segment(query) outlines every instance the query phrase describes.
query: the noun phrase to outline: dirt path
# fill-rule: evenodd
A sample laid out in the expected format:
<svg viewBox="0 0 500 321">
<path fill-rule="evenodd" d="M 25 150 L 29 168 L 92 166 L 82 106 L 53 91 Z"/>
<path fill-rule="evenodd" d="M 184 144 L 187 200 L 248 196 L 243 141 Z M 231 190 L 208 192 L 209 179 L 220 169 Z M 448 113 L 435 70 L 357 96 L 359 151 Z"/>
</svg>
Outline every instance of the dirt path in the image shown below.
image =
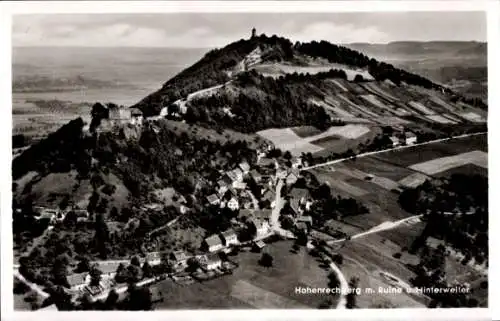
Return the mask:
<svg viewBox="0 0 500 321">
<path fill-rule="evenodd" d="M 459 139 L 479 135 L 483 135 L 488 133 L 486 132 L 481 132 L 479 133 L 468 134 L 456 136 L 449 138 L 445 138 L 416 144 L 410 145 L 400 146 L 388 149 L 377 151 L 363 153 L 355 156 L 339 159 L 334 160 L 323 163 L 317 164 L 307 167 L 300 169 L 301 171 L 308 170 L 320 167 L 340 163 L 352 159 L 357 158 L 361 158 L 387 152 L 410 148 L 430 144 L 447 141 L 455 139 Z"/>
<path fill-rule="evenodd" d="M 29 281 L 22 276 L 16 268 L 13 273 L 15 278 L 16 278 L 22 282 L 26 285 L 32 290 L 34 291 L 39 295 L 44 298 L 44 299 L 49 297 L 49 294 L 44 291 L 43 290 L 41 287 L 36 284 Z"/>
<path fill-rule="evenodd" d="M 394 222 L 390 221 L 389 222 L 385 222 L 370 229 L 364 232 L 359 233 L 354 235 L 349 238 L 354 239 L 368 235 L 396 228 L 403 224 L 413 224 L 420 221 L 415 220 L 422 217 L 424 215 L 416 215 L 399 220 Z M 340 239 L 327 241 L 327 244 L 331 245 L 331 244 L 343 242 L 349 239 L 347 238 Z"/>
</svg>

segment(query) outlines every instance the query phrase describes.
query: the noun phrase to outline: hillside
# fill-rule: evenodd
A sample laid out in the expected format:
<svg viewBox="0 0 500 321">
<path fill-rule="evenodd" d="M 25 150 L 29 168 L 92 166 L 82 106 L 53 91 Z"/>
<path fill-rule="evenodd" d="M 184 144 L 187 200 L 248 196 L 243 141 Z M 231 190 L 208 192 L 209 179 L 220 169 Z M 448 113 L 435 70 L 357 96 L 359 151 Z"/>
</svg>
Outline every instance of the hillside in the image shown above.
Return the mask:
<svg viewBox="0 0 500 321">
<path fill-rule="evenodd" d="M 423 76 L 445 85 L 451 89 L 468 97 L 476 97 L 486 101 L 487 97 L 487 44 L 482 42 L 468 41 L 459 42 L 445 41 L 433 41 L 429 42 L 393 42 L 386 44 L 353 43 L 345 45 L 352 49 L 362 52 L 379 60 L 391 63 L 398 67 Z"/>
<path fill-rule="evenodd" d="M 468 99 L 428 79 L 366 56 L 355 50 L 325 42 L 298 43 L 292 44 L 288 39 L 262 35 L 245 40 L 240 40 L 220 49 L 211 50 L 199 61 L 165 83 L 161 89 L 149 95 L 133 107 L 138 107 L 148 116 L 159 115 L 178 115 L 191 122 L 198 122 L 213 128 L 226 127 L 245 132 L 254 132 L 272 127 L 286 127 L 302 125 L 314 125 L 323 128 L 355 118 L 360 118 L 379 123 L 387 123 L 387 117 L 398 117 L 401 123 L 412 122 L 415 118 L 436 123 L 454 123 L 470 121 L 466 113 L 485 114 L 475 109 L 487 109 L 486 105 L 479 99 Z M 422 112 L 416 105 L 424 105 L 426 112 Z M 444 113 L 445 121 L 440 118 Z"/>
</svg>

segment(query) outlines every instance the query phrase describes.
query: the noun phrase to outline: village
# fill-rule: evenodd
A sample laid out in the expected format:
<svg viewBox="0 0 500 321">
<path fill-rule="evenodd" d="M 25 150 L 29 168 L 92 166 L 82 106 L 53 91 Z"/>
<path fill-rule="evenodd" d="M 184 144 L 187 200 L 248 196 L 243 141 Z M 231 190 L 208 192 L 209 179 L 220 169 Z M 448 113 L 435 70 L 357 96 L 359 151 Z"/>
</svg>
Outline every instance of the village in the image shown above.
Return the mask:
<svg viewBox="0 0 500 321">
<path fill-rule="evenodd" d="M 306 214 L 314 203 L 307 189 L 292 187 L 301 176 L 300 169 L 303 165 L 301 157 L 291 157 L 283 162 L 283 158 L 267 157 L 274 150 L 272 146 L 267 146 L 264 150 L 257 150 L 257 162 L 253 167 L 245 160 L 229 171 L 221 171 L 219 177 L 213 185 L 212 192 L 206 196 L 205 206 L 214 210 L 222 210 L 232 212 L 231 228 L 212 235 L 207 235 L 199 249 L 195 249 L 194 253 L 180 249 L 166 250 L 155 246 L 153 234 L 167 233 L 168 224 L 148 233 L 144 242 L 148 244 L 146 255 L 139 254 L 129 259 L 108 260 L 85 262 L 82 272 L 72 273 L 67 276 L 68 286 L 67 292 L 75 303 L 80 302 L 83 296 L 92 301 L 105 299 L 111 290 L 124 294 L 131 279 L 139 286 L 145 286 L 169 278 L 180 284 L 188 284 L 205 281 L 231 273 L 238 265 L 229 258 L 241 251 L 261 252 L 266 245 L 267 240 L 277 237 L 284 239 L 296 239 L 298 234 L 305 235 L 312 229 L 312 218 Z M 73 205 L 63 209 L 34 206 L 35 220 L 48 220 L 48 231 L 69 217 L 79 223 L 93 223 L 96 219 L 86 209 Z M 102 123 L 101 130 L 109 130 L 126 125 L 141 126 L 144 120 L 140 112 L 118 108 L 109 108 L 109 118 Z M 187 205 L 184 197 L 181 194 L 176 206 L 179 216 L 170 223 L 192 210 Z M 161 208 L 161 204 L 147 204 L 142 206 L 142 210 L 153 210 Z M 283 229 L 280 222 L 285 216 L 291 224 L 287 230 Z M 144 271 L 152 269 L 153 273 Z"/>
</svg>

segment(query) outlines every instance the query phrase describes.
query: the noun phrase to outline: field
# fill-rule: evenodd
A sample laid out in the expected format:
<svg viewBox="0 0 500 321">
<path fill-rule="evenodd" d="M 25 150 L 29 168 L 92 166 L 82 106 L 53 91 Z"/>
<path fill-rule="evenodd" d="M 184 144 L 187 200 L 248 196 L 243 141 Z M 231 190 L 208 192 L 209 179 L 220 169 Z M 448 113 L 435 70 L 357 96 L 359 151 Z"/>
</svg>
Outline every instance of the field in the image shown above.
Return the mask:
<svg viewBox="0 0 500 321">
<path fill-rule="evenodd" d="M 478 150 L 487 152 L 487 135 L 477 135 L 474 136 L 442 142 L 424 145 L 380 154 L 372 156 L 371 157 L 375 159 L 384 161 L 387 163 L 397 166 L 407 167 L 419 163 L 442 157 L 452 156 L 458 154 Z"/>
<path fill-rule="evenodd" d="M 229 257 L 240 265 L 232 274 L 217 279 L 185 286 L 178 285 L 169 280 L 164 281 L 157 285 L 164 294 L 165 300 L 156 306 L 156 309 L 179 309 L 254 308 L 317 308 L 320 303 L 324 302 L 327 298 L 326 294 L 305 295 L 295 293 L 295 287 L 301 286 L 320 287 L 325 287 L 328 281 L 327 277 L 328 271 L 319 267 L 319 263 L 302 248 L 298 254 L 289 253 L 293 243 L 286 241 L 269 244 L 263 251 L 271 254 L 274 259 L 272 268 L 261 267 L 258 263 L 261 253 L 241 252 L 236 257 Z"/>
<path fill-rule="evenodd" d="M 344 65 L 336 64 L 315 65 L 309 66 L 301 66 L 289 65 L 278 63 L 273 64 L 261 64 L 253 66 L 252 68 L 262 74 L 269 77 L 277 77 L 288 74 L 295 73 L 312 74 L 316 74 L 322 72 L 326 72 L 332 69 L 340 69 L 345 71 L 347 75 L 347 80 L 353 80 L 358 74 L 371 81 L 373 78 L 367 71 L 359 69 L 351 68 Z"/>
<path fill-rule="evenodd" d="M 393 308 L 412 307 L 425 307 L 427 300 L 426 298 L 405 294 L 386 294 L 378 292 L 379 287 L 387 288 L 392 286 L 380 273 L 388 273 L 395 276 L 400 279 L 405 283 L 409 283 L 409 280 L 414 277 L 413 272 L 408 269 L 405 264 L 414 264 L 418 262 L 418 258 L 414 256 L 406 254 L 399 259 L 392 258 L 393 254 L 400 251 L 400 245 L 377 234 L 374 234 L 347 242 L 341 247 L 339 251 L 344 257 L 344 263 L 341 268 L 346 277 L 356 276 L 360 278 L 360 287 L 369 287 L 376 292 L 372 294 L 364 293 L 358 297 L 357 301 L 360 308 L 378 308 L 389 307 Z"/>
<path fill-rule="evenodd" d="M 488 156 L 486 152 L 480 151 L 473 151 L 459 154 L 452 156 L 438 158 L 424 162 L 416 164 L 408 167 L 416 171 L 422 172 L 428 175 L 433 175 L 445 171 L 449 170 L 453 168 L 463 166 L 469 164 L 473 164 L 487 169 L 487 164 Z"/>
<path fill-rule="evenodd" d="M 262 137 L 273 142 L 275 146 L 283 151 L 289 150 L 294 155 L 300 155 L 309 152 L 314 153 L 322 151 L 324 149 L 333 150 L 330 145 L 332 141 L 339 144 L 349 144 L 349 140 L 357 143 L 357 139 L 363 138 L 371 132 L 370 128 L 365 125 L 355 124 L 350 124 L 343 126 L 331 126 L 328 130 L 312 135 L 314 132 L 309 126 L 298 130 L 304 137 L 299 136 L 294 129 L 288 128 L 280 129 L 276 128 L 264 130 L 256 133 Z"/>
</svg>

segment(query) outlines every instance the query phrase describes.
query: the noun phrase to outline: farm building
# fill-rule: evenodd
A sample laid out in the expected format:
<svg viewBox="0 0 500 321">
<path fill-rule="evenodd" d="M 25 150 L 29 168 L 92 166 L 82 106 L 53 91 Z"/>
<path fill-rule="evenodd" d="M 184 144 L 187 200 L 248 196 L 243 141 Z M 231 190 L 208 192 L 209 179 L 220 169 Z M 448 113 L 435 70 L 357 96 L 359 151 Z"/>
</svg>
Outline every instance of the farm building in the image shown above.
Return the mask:
<svg viewBox="0 0 500 321">
<path fill-rule="evenodd" d="M 264 220 L 253 217 L 251 217 L 248 222 L 251 227 L 255 229 L 256 233 L 256 237 L 259 237 L 265 235 L 269 232 L 270 228 L 270 226 L 267 220 Z"/>
<path fill-rule="evenodd" d="M 262 175 L 256 170 L 254 169 L 250 171 L 250 175 L 256 183 L 259 183 L 262 179 Z"/>
<path fill-rule="evenodd" d="M 75 291 L 80 290 L 82 290 L 86 285 L 90 283 L 90 275 L 86 272 L 82 273 L 75 273 L 67 276 L 67 280 L 71 290 Z"/>
<path fill-rule="evenodd" d="M 289 195 L 290 197 L 290 206 L 295 213 L 298 214 L 302 214 L 303 212 L 303 208 L 302 208 L 307 202 L 307 200 L 310 195 L 308 189 L 294 188 L 290 191 Z"/>
<path fill-rule="evenodd" d="M 239 168 L 240 168 L 243 174 L 247 174 L 250 170 L 250 164 L 249 166 L 248 162 L 244 161 L 239 164 Z"/>
<path fill-rule="evenodd" d="M 298 222 L 297 224 L 296 222 L 296 228 L 301 231 L 307 232 L 308 231 L 308 227 L 306 223 L 302 222 Z"/>
<path fill-rule="evenodd" d="M 221 233 L 221 238 L 223 242 L 224 245 L 227 246 L 234 244 L 238 244 L 238 239 L 236 234 L 234 230 L 230 229 Z"/>
<path fill-rule="evenodd" d="M 212 252 L 218 251 L 224 247 L 221 238 L 217 235 L 216 234 L 207 238 L 203 241 L 202 248 L 207 251 Z"/>
<path fill-rule="evenodd" d="M 298 222 L 302 222 L 308 224 L 308 226 L 312 226 L 312 217 L 310 216 L 301 216 L 297 217 L 296 221 Z"/>
<path fill-rule="evenodd" d="M 264 207 L 270 206 L 268 207 L 274 208 L 275 204 L 275 200 L 276 196 L 274 192 L 270 189 L 269 189 L 263 193 L 262 198 L 262 202 L 265 203 L 266 206 Z"/>
<path fill-rule="evenodd" d="M 254 242 L 253 245 L 253 250 L 259 252 L 267 245 L 261 240 L 260 241 Z"/>
<path fill-rule="evenodd" d="M 161 255 L 160 252 L 148 252 L 150 253 L 146 253 L 146 255 L 145 260 L 149 262 L 148 263 L 152 265 L 156 265 L 160 264 L 161 259 Z"/>
<path fill-rule="evenodd" d="M 242 190 L 246 188 L 247 184 L 244 182 L 239 181 L 235 181 L 234 183 L 233 181 L 232 187 L 236 189 Z"/>
<path fill-rule="evenodd" d="M 208 201 L 210 205 L 215 205 L 219 204 L 220 201 L 217 195 L 216 194 L 212 194 L 208 196 L 207 197 L 207 201 Z"/>
<path fill-rule="evenodd" d="M 401 145 L 400 144 L 400 139 L 395 136 L 391 136 L 390 139 L 392 141 L 392 145 L 395 146 Z"/>
<path fill-rule="evenodd" d="M 187 261 L 188 257 L 184 251 L 180 250 L 176 251 L 175 251 L 170 254 L 170 258 L 174 264 L 174 268 L 185 268 L 187 265 Z"/>
<path fill-rule="evenodd" d="M 416 143 L 417 141 L 417 137 L 414 133 L 410 132 L 405 132 L 405 142 L 407 145 L 411 145 Z"/>
<path fill-rule="evenodd" d="M 286 180 L 286 184 L 288 185 L 292 185 L 296 183 L 298 179 L 297 175 L 293 173 L 291 173 L 287 176 Z"/>
<path fill-rule="evenodd" d="M 222 267 L 222 261 L 217 253 L 211 253 L 206 255 L 202 255 L 199 259 L 200 266 L 205 270 L 207 271 L 216 269 Z"/>
</svg>

